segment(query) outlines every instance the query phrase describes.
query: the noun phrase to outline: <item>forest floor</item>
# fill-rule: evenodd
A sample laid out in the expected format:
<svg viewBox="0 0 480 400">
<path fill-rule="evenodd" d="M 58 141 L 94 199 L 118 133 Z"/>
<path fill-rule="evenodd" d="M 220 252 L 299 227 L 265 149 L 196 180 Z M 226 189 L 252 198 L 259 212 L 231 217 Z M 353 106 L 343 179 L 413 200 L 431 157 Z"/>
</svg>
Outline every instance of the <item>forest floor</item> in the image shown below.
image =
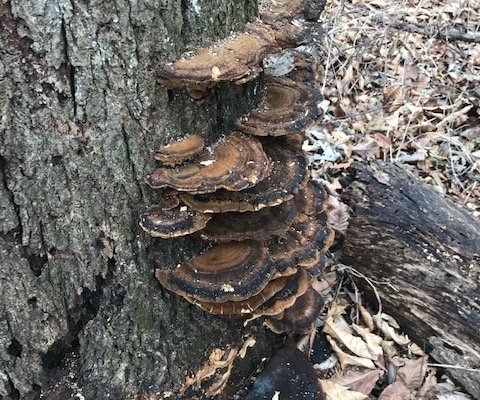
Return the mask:
<svg viewBox="0 0 480 400">
<path fill-rule="evenodd" d="M 321 105 L 324 114 L 318 124 L 309 131 L 306 145 L 313 167 L 313 178 L 326 184 L 334 202 L 343 189 L 339 178 L 352 162 L 379 159 L 400 163 L 421 180 L 465 207 L 477 219 L 480 214 L 480 3 L 466 0 L 411 0 L 393 2 L 386 0 L 350 0 L 346 1 L 329 1 L 321 17 L 325 35 L 319 45 L 322 62 L 319 66 L 320 85 L 323 98 Z M 364 279 L 353 269 L 332 265 L 338 280 L 327 295 L 330 301 L 324 316 L 324 332 L 328 334 L 333 352 L 331 358 L 315 368 L 323 375 L 322 385 L 329 399 L 392 399 L 451 400 L 470 399 L 428 357 L 421 349 L 402 334 L 402 328 L 389 316 L 367 310 L 355 285 L 355 279 Z"/>
<path fill-rule="evenodd" d="M 314 157 L 317 177 L 333 176 L 356 160 L 384 159 L 399 163 L 437 190 L 450 196 L 478 217 L 480 212 L 480 3 L 466 0 L 445 1 L 439 0 L 417 0 L 394 2 L 383 0 L 329 1 L 321 18 L 325 32 L 324 41 L 320 44 L 323 61 L 319 68 L 321 92 L 324 100 L 321 104 L 324 114 L 320 122 L 310 133 L 311 144 L 323 151 Z"/>
</svg>

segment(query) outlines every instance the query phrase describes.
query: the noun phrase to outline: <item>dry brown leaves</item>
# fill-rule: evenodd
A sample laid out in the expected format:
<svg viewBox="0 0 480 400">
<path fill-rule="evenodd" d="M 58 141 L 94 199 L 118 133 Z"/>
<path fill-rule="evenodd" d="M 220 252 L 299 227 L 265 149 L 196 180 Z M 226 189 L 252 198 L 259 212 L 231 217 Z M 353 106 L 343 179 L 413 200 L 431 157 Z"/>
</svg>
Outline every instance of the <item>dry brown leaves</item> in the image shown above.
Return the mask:
<svg viewBox="0 0 480 400">
<path fill-rule="evenodd" d="M 308 134 L 309 138 L 306 147 L 311 152 L 317 178 L 327 173 L 331 175 L 348 166 L 352 160 L 384 159 L 401 163 L 423 180 L 468 207 L 474 215 L 480 214 L 480 44 L 448 39 L 443 33 L 454 30 L 479 36 L 480 26 L 480 2 L 465 0 L 408 0 L 392 2 L 385 0 L 330 1 L 322 17 L 326 34 L 319 46 L 323 61 L 319 63 L 320 83 L 324 100 L 320 106 L 326 114 Z M 422 33 L 411 33 L 412 27 Z"/>
<path fill-rule="evenodd" d="M 340 279 L 338 289 L 330 291 L 327 297 L 331 301 L 324 319 L 323 331 L 333 351 L 333 355 L 325 362 L 315 366 L 321 378 L 320 382 L 328 400 L 360 400 L 367 399 L 390 400 L 411 400 L 470 399 L 467 395 L 456 391 L 456 387 L 445 377 L 438 377 L 435 369 L 428 366 L 428 356 L 420 348 L 401 332 L 401 328 L 394 318 L 381 312 L 381 302 L 377 314 L 372 314 L 362 303 L 361 295 L 352 279 L 352 268 Z M 339 272 L 343 267 L 339 266 Z"/>
</svg>

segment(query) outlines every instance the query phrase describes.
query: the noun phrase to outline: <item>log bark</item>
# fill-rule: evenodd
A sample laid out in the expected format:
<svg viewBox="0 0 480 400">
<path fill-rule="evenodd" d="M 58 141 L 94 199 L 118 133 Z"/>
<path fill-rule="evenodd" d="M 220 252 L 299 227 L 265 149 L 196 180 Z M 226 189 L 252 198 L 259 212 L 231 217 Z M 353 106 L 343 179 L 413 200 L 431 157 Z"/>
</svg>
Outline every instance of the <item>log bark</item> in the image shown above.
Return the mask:
<svg viewBox="0 0 480 400">
<path fill-rule="evenodd" d="M 369 165 L 353 165 L 342 199 L 351 207 L 353 214 L 343 243 L 341 260 L 375 281 L 389 280 L 392 286 L 375 285 L 382 299 L 383 309 L 397 319 L 402 327 L 421 347 L 425 346 L 437 362 L 478 369 L 480 365 L 480 223 L 458 205 L 431 188 L 424 185 L 399 166 L 380 162 Z M 480 372 L 469 372 L 457 369 L 448 369 L 452 376 L 460 382 L 476 398 L 480 398 Z M 364 282 L 358 281 L 362 288 L 372 296 L 372 288 Z"/>
<path fill-rule="evenodd" d="M 199 368 L 213 348 L 239 344 L 243 334 L 254 334 L 258 344 L 249 353 L 251 364 L 268 353 L 271 340 L 262 329 L 242 327 L 241 323 L 211 317 L 162 290 L 153 277 L 154 265 L 174 265 L 197 249 L 192 241 L 152 241 L 138 229 L 138 215 L 159 196 L 144 186 L 143 178 L 154 169 L 153 151 L 165 142 L 193 131 L 201 131 L 213 142 L 258 100 L 258 82 L 220 88 L 201 108 L 184 93 L 169 93 L 155 83 L 155 69 L 158 64 L 174 59 L 184 52 L 226 36 L 232 29 L 241 31 L 246 21 L 254 19 L 258 8 L 255 0 L 155 1 L 107 1 L 103 2 L 0 0 L 0 310 L 0 397 L 16 399 L 37 398 L 41 392 L 46 399 L 67 398 L 79 392 L 87 399 L 128 398 L 137 393 L 159 393 L 174 389 Z"/>
</svg>

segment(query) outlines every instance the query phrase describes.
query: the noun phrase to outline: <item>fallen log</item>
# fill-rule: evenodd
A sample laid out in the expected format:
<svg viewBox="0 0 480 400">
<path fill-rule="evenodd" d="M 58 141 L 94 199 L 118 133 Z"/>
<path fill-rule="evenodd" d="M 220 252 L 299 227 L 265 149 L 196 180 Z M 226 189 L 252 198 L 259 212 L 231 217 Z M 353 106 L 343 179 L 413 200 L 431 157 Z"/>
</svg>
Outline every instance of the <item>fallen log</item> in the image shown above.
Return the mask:
<svg viewBox="0 0 480 400">
<path fill-rule="evenodd" d="M 391 285 L 375 285 L 382 300 L 383 310 L 393 316 L 407 333 L 418 345 L 423 346 L 438 363 L 454 365 L 471 369 L 445 368 L 475 398 L 480 398 L 480 279 L 480 222 L 459 206 L 433 189 L 426 186 L 402 168 L 393 164 L 379 162 L 368 165 L 354 164 L 344 185 L 342 200 L 350 206 L 353 213 L 342 247 L 341 262 L 353 267 L 374 281 L 390 280 Z M 369 297 L 373 294 L 371 286 L 359 280 L 358 284 Z"/>
</svg>

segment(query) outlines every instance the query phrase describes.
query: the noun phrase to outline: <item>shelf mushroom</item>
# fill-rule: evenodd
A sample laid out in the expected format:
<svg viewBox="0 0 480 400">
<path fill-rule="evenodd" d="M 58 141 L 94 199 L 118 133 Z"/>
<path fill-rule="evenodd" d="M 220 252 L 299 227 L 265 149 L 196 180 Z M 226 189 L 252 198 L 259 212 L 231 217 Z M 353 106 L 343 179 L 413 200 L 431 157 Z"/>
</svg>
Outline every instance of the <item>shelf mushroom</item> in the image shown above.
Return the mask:
<svg viewBox="0 0 480 400">
<path fill-rule="evenodd" d="M 258 136 L 283 136 L 296 133 L 301 133 L 314 123 L 318 115 L 318 108 L 317 103 L 319 99 L 319 94 L 315 88 L 300 82 L 296 82 L 286 77 L 276 78 L 270 77 L 266 79 L 266 94 L 263 102 L 258 108 L 254 110 L 247 116 L 240 119 L 236 124 L 238 129 L 242 132 Z"/>
<path fill-rule="evenodd" d="M 307 168 L 307 161 L 305 156 L 289 146 L 288 141 L 281 141 L 277 139 L 277 143 L 265 142 L 263 148 L 270 161 L 270 169 L 268 174 L 265 178 L 250 189 L 236 192 L 221 190 L 205 195 L 198 195 L 194 196 L 188 193 L 181 195 L 182 201 L 193 209 L 205 213 L 258 211 L 264 208 L 278 205 L 285 201 L 292 199 L 294 195 L 308 181 Z"/>
<path fill-rule="evenodd" d="M 223 242 L 235 240 L 256 239 L 267 240 L 274 235 L 280 235 L 287 231 L 292 224 L 305 221 L 308 217 L 317 213 L 324 207 L 322 200 L 326 198 L 318 199 L 317 194 L 324 196 L 321 192 L 314 189 L 312 184 L 307 184 L 305 187 L 299 190 L 293 199 L 286 201 L 275 207 L 267 207 L 258 211 L 250 212 L 240 212 L 218 213 L 214 214 L 204 229 L 198 232 L 198 237 L 204 240 L 209 240 L 217 242 Z"/>
<path fill-rule="evenodd" d="M 314 322 L 317 318 L 324 304 L 322 298 L 312 287 L 308 287 L 304 294 L 295 299 L 293 306 L 286 308 L 278 319 L 272 318 L 267 322 L 268 326 L 276 333 L 282 333 L 286 332 L 290 333 L 299 334 L 308 332 Z"/>
<path fill-rule="evenodd" d="M 262 59 L 268 54 L 278 50 L 274 33 L 268 25 L 259 22 L 247 24 L 247 31 L 242 34 L 235 34 L 209 48 L 199 50 L 192 56 L 178 60 L 173 63 L 163 65 L 158 72 L 159 80 L 166 88 L 171 89 L 185 88 L 195 98 L 201 98 L 206 91 L 220 83 L 228 81 L 242 84 L 257 77 L 261 70 L 259 65 Z"/>
<path fill-rule="evenodd" d="M 312 326 L 323 304 L 319 295 L 311 285 L 325 266 L 326 254 L 333 241 L 333 231 L 327 223 L 326 193 L 319 185 L 308 182 L 307 159 L 301 148 L 304 131 L 312 125 L 318 116 L 319 93 L 315 85 L 315 70 L 308 55 L 297 49 L 291 51 L 293 63 L 276 75 L 265 73 L 265 95 L 259 107 L 236 122 L 237 130 L 223 138 L 211 148 L 205 148 L 202 136 L 194 135 L 160 148 L 154 157 L 165 165 L 147 177 L 146 182 L 153 189 L 170 188 L 169 198 L 140 216 L 140 225 L 150 236 L 171 239 L 185 234 L 209 242 L 213 245 L 201 254 L 171 269 L 157 268 L 154 274 L 162 286 L 211 314 L 233 317 L 266 317 L 273 332 L 303 333 Z M 201 98 L 209 89 L 222 82 L 245 83 L 263 73 L 259 63 L 271 52 L 311 40 L 302 23 L 292 23 L 291 19 L 303 17 L 304 0 L 277 0 L 272 7 L 261 10 L 265 21 L 249 25 L 245 33 L 233 35 L 209 48 L 160 68 L 160 82 L 169 89 L 184 88 L 195 98 Z"/>
<path fill-rule="evenodd" d="M 168 289 L 188 299 L 192 298 L 199 301 L 210 302 L 240 301 L 245 300 L 261 292 L 269 282 L 273 273 L 273 265 L 269 259 L 268 248 L 260 241 L 247 240 L 249 241 L 223 243 L 207 250 L 202 255 L 182 264 L 178 268 L 171 270 L 157 269 L 155 275 L 162 285 Z"/>
<path fill-rule="evenodd" d="M 303 295 L 309 289 L 309 279 L 305 271 L 300 270 L 294 275 L 289 278 L 285 286 L 267 301 L 261 305 L 255 310 L 254 314 L 256 317 L 265 316 L 273 316 L 281 314 L 288 308 L 293 306 L 297 298 Z"/>
<path fill-rule="evenodd" d="M 180 140 L 161 147 L 155 154 L 153 158 L 164 163 L 165 165 L 172 166 L 179 164 L 202 152 L 204 147 L 204 139 L 198 135 L 190 135 Z"/>
<path fill-rule="evenodd" d="M 269 161 L 259 140 L 237 133 L 233 133 L 227 137 L 213 149 L 212 154 L 206 154 L 201 157 L 198 162 L 173 168 L 160 168 L 146 179 L 147 184 L 154 189 L 168 187 L 178 190 L 197 194 L 214 192 L 219 189 L 238 191 L 254 186 L 265 178 L 269 169 Z"/>
<path fill-rule="evenodd" d="M 286 285 L 288 277 L 282 277 L 270 281 L 261 292 L 243 301 L 228 301 L 219 303 L 205 302 L 198 301 L 192 298 L 187 298 L 188 301 L 198 306 L 209 313 L 216 315 L 221 315 L 230 317 L 241 316 L 249 316 L 261 305 L 270 299 Z"/>
<path fill-rule="evenodd" d="M 158 237 L 166 239 L 187 235 L 205 228 L 207 222 L 211 219 L 211 215 L 200 213 L 190 210 L 183 210 L 181 206 L 174 209 L 165 210 L 160 206 L 154 206 L 141 215 L 139 223 L 143 230 L 153 237 Z"/>
</svg>

